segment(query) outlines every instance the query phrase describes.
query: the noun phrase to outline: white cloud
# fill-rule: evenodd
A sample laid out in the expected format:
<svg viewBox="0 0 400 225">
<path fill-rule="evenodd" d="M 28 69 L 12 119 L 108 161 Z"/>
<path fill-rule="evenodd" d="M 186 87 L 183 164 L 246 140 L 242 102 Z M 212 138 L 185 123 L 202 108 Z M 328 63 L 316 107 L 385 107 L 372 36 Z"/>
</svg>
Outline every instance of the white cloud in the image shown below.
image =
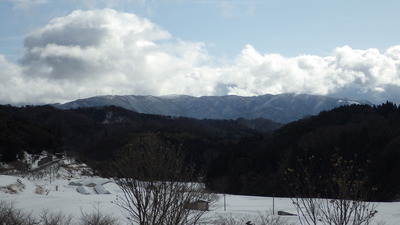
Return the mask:
<svg viewBox="0 0 400 225">
<path fill-rule="evenodd" d="M 200 71 L 195 67 L 209 59 L 202 43 L 198 43 L 173 40 L 168 32 L 147 20 L 131 14 L 118 12 L 110 9 L 103 10 L 76 11 L 65 17 L 53 19 L 48 25 L 27 35 L 25 39 L 25 52 L 21 60 L 24 73 L 30 76 L 54 81 L 67 82 L 76 86 L 75 90 L 81 90 L 83 96 L 95 93 L 95 89 L 104 94 L 110 94 L 115 91 L 134 93 L 149 93 L 159 95 L 165 93 L 170 94 L 185 90 L 194 90 L 198 88 L 187 88 L 187 85 L 191 86 L 199 83 L 199 78 L 194 78 L 195 71 Z"/>
<path fill-rule="evenodd" d="M 335 49 L 330 56 L 303 55 L 296 57 L 287 57 L 277 54 L 262 54 L 250 45 L 246 45 L 234 61 L 221 65 L 207 53 L 204 43 L 177 40 L 168 32 L 150 21 L 132 14 L 124 13 L 109 9 L 100 10 L 75 11 L 65 17 L 55 18 L 45 26 L 26 35 L 24 45 L 24 52 L 19 66 L 9 62 L 0 55 L 0 103 L 45 103 L 62 102 L 82 97 L 106 94 L 144 94 L 161 95 L 165 94 L 216 95 L 236 94 L 241 95 L 257 95 L 269 93 L 275 94 L 290 92 L 339 96 L 354 99 L 364 98 L 378 103 L 387 100 L 400 102 L 400 46 L 393 46 L 382 53 L 375 49 L 359 50 L 346 46 Z"/>
<path fill-rule="evenodd" d="M 248 45 L 243 50 L 236 60 L 235 65 L 230 68 L 224 80 L 230 80 L 226 83 L 236 85 L 227 88 L 230 90 L 229 94 L 242 94 L 244 93 L 257 95 L 267 93 L 277 94 L 290 92 L 295 93 L 305 93 L 327 95 L 334 95 L 351 98 L 367 97 L 374 101 L 382 101 L 379 95 L 386 91 L 387 86 L 396 86 L 400 88 L 400 46 L 395 46 L 389 49 L 384 53 L 380 53 L 377 49 L 356 50 L 346 46 L 335 49 L 332 56 L 324 57 L 305 55 L 289 58 L 276 54 L 261 54 L 255 50 L 252 46 Z M 393 97 L 392 100 L 400 101 L 399 97 Z"/>
<path fill-rule="evenodd" d="M 0 104 L 25 104 L 44 103 L 57 102 L 65 99 L 65 87 L 59 83 L 55 83 L 50 80 L 46 79 L 38 78 L 32 78 L 24 76 L 22 72 L 20 67 L 14 64 L 7 61 L 3 55 L 0 55 L 0 66 L 1 70 L 0 77 Z"/>
<path fill-rule="evenodd" d="M 18 88 L 20 85 L 21 73 L 19 67 L 7 61 L 3 55 L 0 55 L 0 66 L 1 70 L 0 77 L 0 97 L 1 95 L 0 103 L 10 103 L 14 102 L 13 95 L 14 91 L 19 91 Z"/>
</svg>

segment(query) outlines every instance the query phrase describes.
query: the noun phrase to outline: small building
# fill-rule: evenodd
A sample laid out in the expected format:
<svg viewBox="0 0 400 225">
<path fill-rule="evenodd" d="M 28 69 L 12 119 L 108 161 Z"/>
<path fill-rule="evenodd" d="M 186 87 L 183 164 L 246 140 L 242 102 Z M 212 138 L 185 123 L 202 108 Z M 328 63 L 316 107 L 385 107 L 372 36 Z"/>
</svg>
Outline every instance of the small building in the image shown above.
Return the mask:
<svg viewBox="0 0 400 225">
<path fill-rule="evenodd" d="M 77 192 L 81 193 L 79 194 L 89 195 L 90 194 L 90 190 L 86 187 L 83 185 L 82 185 L 77 188 Z"/>
<path fill-rule="evenodd" d="M 53 160 L 52 156 L 49 155 L 39 160 L 37 164 L 39 166 L 37 167 L 43 166 L 43 165 L 52 161 L 53 161 Z"/>
<path fill-rule="evenodd" d="M 184 204 L 184 208 L 186 209 L 193 210 L 205 211 L 209 211 L 209 202 L 207 201 L 202 200 L 198 200 L 194 202 L 187 202 Z"/>
<path fill-rule="evenodd" d="M 110 194 L 110 192 L 105 189 L 102 185 L 99 184 L 95 186 L 94 189 L 97 194 Z"/>
<path fill-rule="evenodd" d="M 296 216 L 298 215 L 290 213 L 283 211 L 278 211 L 278 215 L 283 216 Z"/>
<path fill-rule="evenodd" d="M 61 152 L 59 153 L 55 153 L 55 156 L 60 159 L 65 159 L 66 157 L 66 152 Z"/>
</svg>

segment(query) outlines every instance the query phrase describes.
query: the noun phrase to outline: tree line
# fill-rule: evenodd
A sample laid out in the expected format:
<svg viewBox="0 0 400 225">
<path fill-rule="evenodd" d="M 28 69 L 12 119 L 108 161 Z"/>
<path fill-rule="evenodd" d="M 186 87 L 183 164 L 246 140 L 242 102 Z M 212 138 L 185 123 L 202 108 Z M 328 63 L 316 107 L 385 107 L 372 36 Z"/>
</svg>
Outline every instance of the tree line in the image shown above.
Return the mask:
<svg viewBox="0 0 400 225">
<path fill-rule="evenodd" d="M 368 179 L 365 182 L 369 190 L 374 190 L 374 195 L 370 196 L 370 200 L 394 200 L 398 199 L 400 187 L 400 180 L 397 175 L 400 171 L 400 108 L 392 103 L 388 102 L 378 106 L 360 105 L 343 106 L 329 111 L 324 111 L 316 115 L 289 124 L 271 133 L 267 133 L 249 138 L 242 138 L 239 143 L 223 151 L 211 162 L 208 172 L 208 186 L 218 191 L 237 194 L 270 195 L 288 196 L 288 185 L 286 181 L 287 168 L 297 172 L 302 171 L 305 162 L 311 164 L 310 160 L 312 157 L 312 173 L 308 175 L 313 178 L 330 174 L 332 170 L 332 158 L 339 155 L 343 161 L 350 162 L 361 170 L 366 170 L 365 175 Z M 329 187 L 328 177 L 324 176 L 313 184 L 323 195 L 323 191 Z M 334 197 L 327 194 L 321 197 Z"/>
<path fill-rule="evenodd" d="M 343 161 L 351 162 L 358 168 L 365 171 L 365 183 L 369 190 L 374 190 L 374 195 L 369 197 L 373 200 L 396 200 L 400 192 L 400 180 L 397 175 L 400 171 L 400 108 L 395 104 L 387 102 L 378 106 L 360 105 L 344 106 L 288 124 L 273 131 L 251 129 L 240 120 L 201 120 L 141 114 L 114 106 L 60 110 L 50 106 L 26 106 L 22 107 L 0 106 L 0 153 L 3 161 L 16 160 L 22 151 L 37 153 L 43 150 L 53 152 L 66 151 L 87 163 L 100 173 L 107 175 L 108 160 L 113 158 L 118 150 L 125 148 L 135 137 L 150 133 L 155 134 L 157 138 L 180 148 L 184 152 L 186 160 L 194 163 L 196 177 L 201 177 L 206 183 L 208 188 L 215 192 L 267 196 L 289 196 L 287 177 L 288 169 L 300 173 L 306 161 L 309 165 L 311 157 L 313 171 L 310 178 L 330 173 L 333 156 L 339 156 Z M 329 184 L 321 179 L 314 182 L 314 187 L 320 190 L 326 189 Z M 316 194 L 332 197 L 326 192 L 321 191 Z"/>
</svg>

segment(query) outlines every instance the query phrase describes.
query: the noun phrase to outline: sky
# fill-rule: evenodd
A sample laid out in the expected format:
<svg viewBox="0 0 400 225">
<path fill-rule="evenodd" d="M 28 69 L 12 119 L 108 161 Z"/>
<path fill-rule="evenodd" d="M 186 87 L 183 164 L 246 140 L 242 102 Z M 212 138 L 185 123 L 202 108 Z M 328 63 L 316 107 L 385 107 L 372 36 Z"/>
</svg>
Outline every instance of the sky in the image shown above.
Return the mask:
<svg viewBox="0 0 400 225">
<path fill-rule="evenodd" d="M 0 104 L 35 104 L 60 103 L 100 95 L 157 95 L 185 94 L 194 96 L 217 95 L 235 95 L 248 96 L 287 93 L 323 95 L 359 100 L 367 100 L 376 105 L 388 101 L 400 103 L 400 26 L 400 0 L 375 1 L 369 0 L 172 0 L 0 0 Z"/>
</svg>

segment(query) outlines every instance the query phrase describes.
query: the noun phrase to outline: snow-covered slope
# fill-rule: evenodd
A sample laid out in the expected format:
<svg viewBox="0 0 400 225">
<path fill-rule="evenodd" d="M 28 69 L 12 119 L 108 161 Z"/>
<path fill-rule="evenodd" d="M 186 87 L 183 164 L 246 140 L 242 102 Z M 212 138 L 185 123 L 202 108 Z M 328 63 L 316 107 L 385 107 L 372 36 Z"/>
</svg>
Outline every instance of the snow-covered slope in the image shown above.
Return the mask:
<svg viewBox="0 0 400 225">
<path fill-rule="evenodd" d="M 95 211 L 97 207 L 102 213 L 111 215 L 119 219 L 122 224 L 127 224 L 126 218 L 121 210 L 116 203 L 118 197 L 122 196 L 122 192 L 112 180 L 102 185 L 111 194 L 98 194 L 92 190 L 87 194 L 82 194 L 78 192 L 76 186 L 69 185 L 70 181 L 63 179 L 56 179 L 52 183 L 41 180 L 30 181 L 26 179 L 10 176 L 0 175 L 0 200 L 15 202 L 17 208 L 21 209 L 25 212 L 38 216 L 45 210 L 56 213 L 61 212 L 66 215 L 74 215 L 74 218 L 78 218 L 82 212 L 90 212 Z M 224 197 L 221 195 L 218 202 L 210 208 L 210 212 L 205 215 L 207 219 L 212 220 L 221 216 L 232 216 L 236 218 L 243 218 L 249 221 L 260 213 L 271 212 L 274 208 L 275 212 L 282 211 L 296 213 L 290 199 L 286 198 L 258 197 L 230 195 L 225 195 L 225 203 L 226 207 L 224 207 Z M 394 225 L 399 224 L 400 218 L 400 202 L 393 203 L 380 203 L 377 208 L 378 212 L 373 224 L 377 224 Z M 16 193 L 7 193 L 3 188 L 14 184 L 18 184 L 24 186 L 20 192 Z M 104 181 L 105 180 L 97 177 L 90 178 L 86 176 L 85 181 L 89 181 L 95 183 Z M 290 216 L 283 218 L 289 221 L 297 222 L 299 218 Z M 38 186 L 48 190 L 43 193 L 35 193 Z"/>
<path fill-rule="evenodd" d="M 66 109 L 82 107 L 115 105 L 141 113 L 175 116 L 189 117 L 199 119 L 234 119 L 243 118 L 250 119 L 263 118 L 282 123 L 288 123 L 305 117 L 306 116 L 318 114 L 321 110 L 329 110 L 343 105 L 358 104 L 371 104 L 367 102 L 348 100 L 315 95 L 279 94 L 281 95 L 266 95 L 249 97 L 233 96 L 211 96 L 195 97 L 183 95 L 163 96 L 159 97 L 151 96 L 138 96 L 134 95 L 120 96 L 99 96 L 85 99 L 81 99 L 67 103 L 55 106 L 62 109 Z"/>
<path fill-rule="evenodd" d="M 70 158 L 65 158 L 58 161 L 61 165 L 55 174 L 53 170 L 39 178 L 28 174 L 21 176 L 0 175 L 0 201 L 13 202 L 16 208 L 20 209 L 27 213 L 32 213 L 33 216 L 39 216 L 45 211 L 52 213 L 57 213 L 61 212 L 65 215 L 73 215 L 74 220 L 79 218 L 82 213 L 88 213 L 100 210 L 102 214 L 110 215 L 117 218 L 121 224 L 128 224 L 123 212 L 117 204 L 118 200 L 123 195 L 122 191 L 115 183 L 113 179 L 103 178 L 90 175 L 89 169 L 85 164 L 76 163 L 74 159 Z M 255 197 L 249 196 L 227 195 L 220 195 L 218 202 L 210 206 L 210 210 L 205 216 L 205 224 L 215 224 L 210 222 L 224 216 L 227 217 L 240 218 L 244 221 L 252 220 L 262 213 L 282 211 L 297 214 L 290 198 Z M 395 202 L 391 203 L 379 203 L 377 208 L 378 212 L 372 224 L 377 224 L 394 225 L 399 224 L 400 218 L 400 202 Z M 290 222 L 298 222 L 298 216 L 283 216 L 281 218 Z"/>
</svg>

